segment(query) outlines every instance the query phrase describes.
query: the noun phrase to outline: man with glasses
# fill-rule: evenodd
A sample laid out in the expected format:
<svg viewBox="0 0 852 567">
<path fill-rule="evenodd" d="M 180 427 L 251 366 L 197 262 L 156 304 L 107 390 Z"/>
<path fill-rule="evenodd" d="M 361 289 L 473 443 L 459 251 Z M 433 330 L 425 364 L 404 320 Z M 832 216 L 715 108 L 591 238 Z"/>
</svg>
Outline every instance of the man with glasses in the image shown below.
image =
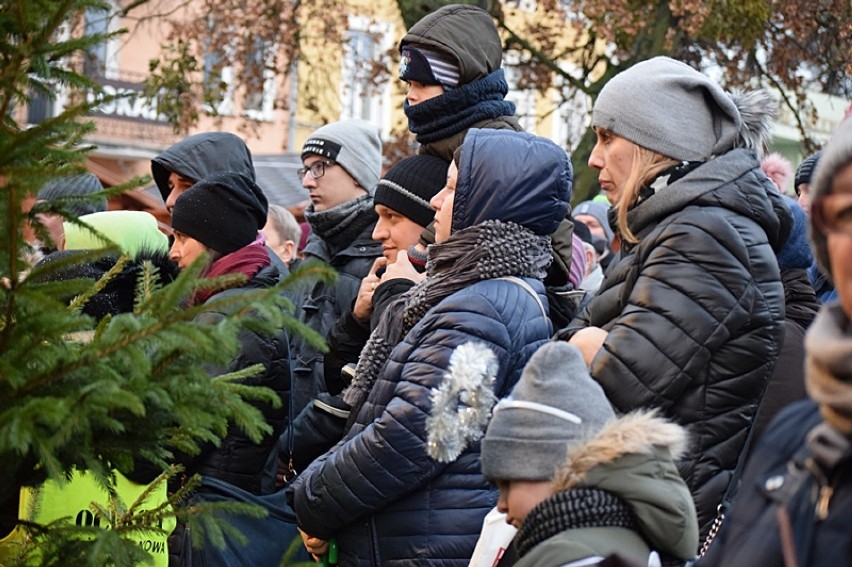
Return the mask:
<svg viewBox="0 0 852 567">
<path fill-rule="evenodd" d="M 301 155 L 303 166 L 298 172 L 311 200 L 304 215 L 312 230 L 304 249 L 302 262 L 325 261 L 339 273 L 336 283 L 318 282 L 295 296 L 296 317 L 324 337 L 339 318 L 351 310 L 362 280 L 368 273 L 375 259 L 382 255 L 382 245 L 371 238 L 378 217 L 374 209 L 373 194 L 381 172 L 381 141 L 376 127 L 363 120 L 346 120 L 323 126 L 310 135 L 303 146 Z M 323 372 L 323 355 L 300 338 L 293 338 L 291 348 L 293 375 L 294 417 L 318 392 L 326 390 Z"/>
</svg>

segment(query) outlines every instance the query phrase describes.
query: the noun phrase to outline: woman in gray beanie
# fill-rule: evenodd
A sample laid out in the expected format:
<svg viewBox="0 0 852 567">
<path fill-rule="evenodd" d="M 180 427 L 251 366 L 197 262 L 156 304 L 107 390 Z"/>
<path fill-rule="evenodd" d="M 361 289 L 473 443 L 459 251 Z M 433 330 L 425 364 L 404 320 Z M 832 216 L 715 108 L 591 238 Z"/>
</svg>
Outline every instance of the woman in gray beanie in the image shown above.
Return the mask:
<svg viewBox="0 0 852 567">
<path fill-rule="evenodd" d="M 299 527 L 312 537 L 308 542 L 313 553 L 322 553 L 322 542 L 336 535 L 340 550 L 340 565 L 379 565 L 393 567 L 425 565 L 468 566 L 484 517 L 496 505 L 497 490 L 481 476 L 478 436 L 465 437 L 452 455 L 434 455 L 427 433 L 427 422 L 436 405 L 433 391 L 448 381 L 455 348 L 473 341 L 490 353 L 493 363 L 477 379 L 477 415 L 488 417 L 488 399 L 507 396 L 530 356 L 551 334 L 542 279 L 551 260 L 550 235 L 567 212 L 572 168 L 567 154 L 553 142 L 530 134 L 502 130 L 471 129 L 447 177 L 447 185 L 430 201 L 435 210 L 436 243 L 428 248 L 427 277 L 411 289 L 386 310 L 362 352 L 351 383 L 344 392 L 344 400 L 352 406 L 352 425 L 341 442 L 303 471 L 290 486 Z"/>
<path fill-rule="evenodd" d="M 852 564 L 852 548 L 849 544 L 849 527 L 852 520 L 852 342 L 852 191 L 852 119 L 847 118 L 826 146 L 812 178 L 811 237 L 819 265 L 834 280 L 840 301 L 824 305 L 806 334 L 805 384 L 810 399 L 787 406 L 773 421 L 748 462 L 736 501 L 716 541 L 699 564 L 705 566 L 743 567 L 757 565 L 794 565 L 824 567 Z"/>
<path fill-rule="evenodd" d="M 619 413 L 649 406 L 688 428 L 695 442 L 678 465 L 694 497 L 702 533 L 707 534 L 744 446 L 757 404 L 778 357 L 783 335 L 784 297 L 775 252 L 786 241 L 793 220 L 787 205 L 760 168 L 757 152 L 764 147 L 771 117 L 772 101 L 762 91 L 733 95 L 685 64 L 662 56 L 638 64 L 612 78 L 603 88 L 594 106 L 592 124 L 598 136 L 588 164 L 599 171 L 600 185 L 614 204 L 622 245 L 620 262 L 609 266 L 606 280 L 595 298 L 560 335 L 580 348 L 591 371 Z"/>
</svg>

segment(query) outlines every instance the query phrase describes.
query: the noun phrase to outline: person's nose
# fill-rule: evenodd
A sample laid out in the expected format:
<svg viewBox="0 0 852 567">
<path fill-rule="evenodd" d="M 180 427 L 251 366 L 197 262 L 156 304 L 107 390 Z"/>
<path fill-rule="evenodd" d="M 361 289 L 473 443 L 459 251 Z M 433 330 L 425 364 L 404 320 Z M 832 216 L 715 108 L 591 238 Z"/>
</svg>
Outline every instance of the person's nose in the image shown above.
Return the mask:
<svg viewBox="0 0 852 567">
<path fill-rule="evenodd" d="M 598 141 L 595 145 L 589 157 L 588 162 L 589 167 L 598 170 L 602 170 L 605 164 L 602 153 L 601 145 Z"/>
<path fill-rule="evenodd" d="M 387 239 L 389 234 L 385 221 L 380 217 L 376 224 L 371 236 L 373 240 L 379 241 L 383 241 Z"/>
<path fill-rule="evenodd" d="M 437 211 L 440 210 L 442 204 L 444 200 L 444 194 L 446 190 L 446 187 L 440 191 L 435 195 L 431 198 L 429 203 L 431 207 Z"/>
</svg>

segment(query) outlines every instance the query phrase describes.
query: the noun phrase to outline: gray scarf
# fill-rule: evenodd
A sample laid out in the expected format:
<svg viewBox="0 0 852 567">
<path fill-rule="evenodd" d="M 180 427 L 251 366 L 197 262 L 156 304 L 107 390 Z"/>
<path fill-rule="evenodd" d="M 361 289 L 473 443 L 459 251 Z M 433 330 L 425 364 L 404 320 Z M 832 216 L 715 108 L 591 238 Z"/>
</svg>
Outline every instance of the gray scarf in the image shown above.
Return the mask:
<svg viewBox="0 0 852 567">
<path fill-rule="evenodd" d="M 315 212 L 312 204 L 306 209 L 304 215 L 311 228 L 329 247 L 333 254 L 337 251 L 341 250 L 352 244 L 369 224 L 373 223 L 378 219 L 374 209 L 373 196 L 369 193 L 358 198 L 344 203 L 324 211 Z"/>
<path fill-rule="evenodd" d="M 809 396 L 819 404 L 821 413 L 826 422 L 843 435 L 852 437 L 852 335 L 849 331 L 850 321 L 838 302 L 823 307 L 808 330 L 805 340 L 806 357 L 806 385 Z"/>
<path fill-rule="evenodd" d="M 489 220 L 451 235 L 446 242 L 429 246 L 426 272 L 428 277 L 390 304 L 361 352 L 353 380 L 342 396 L 353 409 L 351 416 L 355 418 L 358 409 L 366 399 L 393 349 L 425 314 L 431 308 L 450 295 L 479 281 L 508 276 L 523 276 L 543 280 L 552 255 L 550 236 L 538 236 L 516 223 Z"/>
</svg>

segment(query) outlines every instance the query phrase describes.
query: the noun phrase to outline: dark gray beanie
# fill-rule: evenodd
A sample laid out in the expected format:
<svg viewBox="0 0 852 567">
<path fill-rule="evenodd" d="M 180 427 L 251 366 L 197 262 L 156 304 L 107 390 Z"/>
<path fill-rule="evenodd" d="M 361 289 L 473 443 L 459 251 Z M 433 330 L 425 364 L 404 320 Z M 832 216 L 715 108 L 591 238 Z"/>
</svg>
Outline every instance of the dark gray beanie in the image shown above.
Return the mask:
<svg viewBox="0 0 852 567">
<path fill-rule="evenodd" d="M 810 182 L 810 187 L 812 203 L 816 203 L 820 198 L 829 194 L 834 176 L 845 166 L 852 163 L 852 116 L 842 121 L 837 130 L 824 148 Z M 812 209 L 811 216 L 811 239 L 816 257 L 819 265 L 824 274 L 831 276 L 830 263 L 826 243 L 826 237 L 813 222 L 816 217 Z"/>
<path fill-rule="evenodd" d="M 816 166 L 822 153 L 821 151 L 817 151 L 806 158 L 801 162 L 796 170 L 794 180 L 794 188 L 798 194 L 798 186 L 801 184 L 810 184 Z"/>
<path fill-rule="evenodd" d="M 304 143 L 301 154 L 302 160 L 309 155 L 317 155 L 336 162 L 364 189 L 372 194 L 380 176 L 382 160 L 382 145 L 378 130 L 374 125 L 366 121 L 353 119 L 328 124 L 314 131 Z"/>
<path fill-rule="evenodd" d="M 56 178 L 46 183 L 37 193 L 36 200 L 49 202 L 70 197 L 86 197 L 105 190 L 99 179 L 92 172 L 79 175 Z M 84 200 L 75 200 L 64 203 L 66 208 L 78 216 L 105 211 L 107 207 L 106 197 L 101 196 Z"/>
<path fill-rule="evenodd" d="M 493 480 L 551 480 L 556 470 L 564 463 L 568 446 L 572 441 L 584 439 L 600 430 L 615 414 L 600 385 L 591 378 L 579 350 L 563 341 L 548 342 L 531 357 L 510 396 L 496 404 L 482 444 L 481 457 L 483 476 Z"/>
<path fill-rule="evenodd" d="M 704 161 L 715 155 L 720 155 L 736 147 L 742 126 L 742 118 L 730 95 L 708 77 L 683 63 L 667 57 L 656 57 L 637 64 L 618 74 L 605 84 L 594 104 L 592 126 L 608 130 L 636 144 L 671 158 L 684 161 Z"/>
</svg>

